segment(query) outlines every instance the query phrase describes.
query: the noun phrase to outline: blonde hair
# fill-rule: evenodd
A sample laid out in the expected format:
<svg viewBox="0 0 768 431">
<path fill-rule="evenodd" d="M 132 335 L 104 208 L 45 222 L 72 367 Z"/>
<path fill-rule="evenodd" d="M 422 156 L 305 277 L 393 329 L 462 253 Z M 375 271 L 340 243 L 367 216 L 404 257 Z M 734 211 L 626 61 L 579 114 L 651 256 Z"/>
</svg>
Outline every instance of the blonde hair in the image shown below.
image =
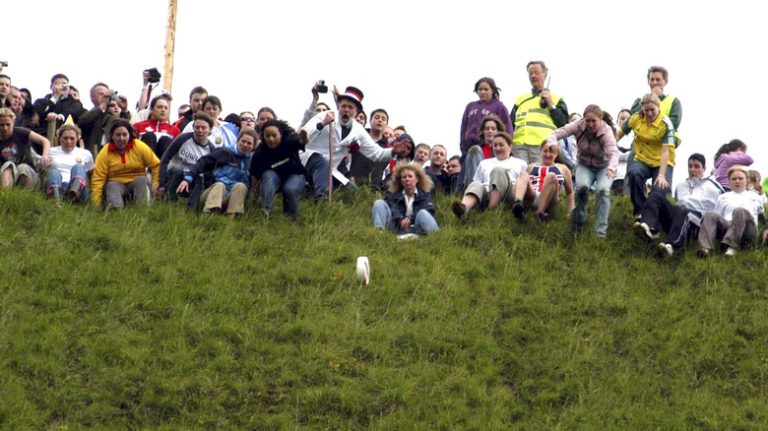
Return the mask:
<svg viewBox="0 0 768 431">
<path fill-rule="evenodd" d="M 64 132 L 69 131 L 74 131 L 75 134 L 78 141 L 80 139 L 82 134 L 80 128 L 79 129 L 76 125 L 68 124 L 62 124 L 64 125 L 60 126 L 56 132 L 56 136 L 57 140 L 59 140 Z"/>
<path fill-rule="evenodd" d="M 10 118 L 12 122 L 13 121 L 15 120 L 16 116 L 14 112 L 11 109 L 3 107 L 4 108 L 0 108 L 0 118 Z"/>
<path fill-rule="evenodd" d="M 644 95 L 641 100 L 641 105 L 645 105 L 646 104 L 651 103 L 659 107 L 661 102 L 659 98 L 656 94 L 652 93 L 647 93 L 649 94 Z"/>
<path fill-rule="evenodd" d="M 407 161 L 403 161 L 397 163 L 394 169 L 389 189 L 393 193 L 402 191 L 403 189 L 400 179 L 401 175 L 404 170 L 409 170 L 415 174 L 418 178 L 417 189 L 427 192 L 431 191 L 433 187 L 433 183 L 430 177 L 424 172 L 423 168 L 419 163 Z"/>
<path fill-rule="evenodd" d="M 749 176 L 749 171 L 746 166 L 740 165 L 733 165 L 728 169 L 727 174 L 729 180 L 732 174 L 732 173 L 738 171 L 743 173 L 748 180 Z"/>
</svg>

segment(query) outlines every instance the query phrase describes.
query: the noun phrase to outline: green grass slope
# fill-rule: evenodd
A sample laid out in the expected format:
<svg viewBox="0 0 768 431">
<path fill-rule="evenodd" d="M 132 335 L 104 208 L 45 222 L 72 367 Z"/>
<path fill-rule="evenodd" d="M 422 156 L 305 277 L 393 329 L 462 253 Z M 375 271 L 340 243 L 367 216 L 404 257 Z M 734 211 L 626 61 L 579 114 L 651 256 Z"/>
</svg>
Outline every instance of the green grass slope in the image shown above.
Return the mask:
<svg viewBox="0 0 768 431">
<path fill-rule="evenodd" d="M 220 217 L 202 217 L 166 204 L 108 212 L 67 206 L 61 210 L 35 193 L 3 190 L 0 199 L 0 429 L 99 430 L 151 429 L 156 430 L 233 429 L 518 430 L 768 430 L 768 330 L 767 259 L 765 249 L 699 261 L 690 251 L 660 262 L 630 231 L 630 210 L 626 198 L 615 198 L 608 239 L 570 235 L 563 214 L 549 224 L 519 223 L 507 212 L 473 213 L 467 224 L 457 223 L 449 211 L 449 200 L 438 199 L 440 231 L 431 237 L 405 242 L 371 228 L 370 209 L 374 193 L 340 194 L 332 204 L 302 202 L 300 222 L 294 225 L 278 215 L 267 220 L 256 210 L 233 222 Z M 353 276 L 356 256 L 370 257 L 372 284 L 360 285 Z"/>
</svg>

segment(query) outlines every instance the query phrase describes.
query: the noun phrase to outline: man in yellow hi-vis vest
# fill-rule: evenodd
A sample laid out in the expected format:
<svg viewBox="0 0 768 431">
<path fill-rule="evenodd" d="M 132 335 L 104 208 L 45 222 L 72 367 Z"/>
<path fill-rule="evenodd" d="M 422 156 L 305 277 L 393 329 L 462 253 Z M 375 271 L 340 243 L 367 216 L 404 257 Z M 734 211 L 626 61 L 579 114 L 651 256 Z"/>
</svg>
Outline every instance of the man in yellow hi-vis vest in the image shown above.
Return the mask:
<svg viewBox="0 0 768 431">
<path fill-rule="evenodd" d="M 567 107 L 563 99 L 544 86 L 548 73 L 548 69 L 543 61 L 532 61 L 527 64 L 527 69 L 532 89 L 518 97 L 510 114 L 514 126 L 513 139 L 513 155 L 530 163 L 536 163 L 541 162 L 540 151 L 542 145 L 554 130 L 568 124 L 568 112 Z"/>
</svg>

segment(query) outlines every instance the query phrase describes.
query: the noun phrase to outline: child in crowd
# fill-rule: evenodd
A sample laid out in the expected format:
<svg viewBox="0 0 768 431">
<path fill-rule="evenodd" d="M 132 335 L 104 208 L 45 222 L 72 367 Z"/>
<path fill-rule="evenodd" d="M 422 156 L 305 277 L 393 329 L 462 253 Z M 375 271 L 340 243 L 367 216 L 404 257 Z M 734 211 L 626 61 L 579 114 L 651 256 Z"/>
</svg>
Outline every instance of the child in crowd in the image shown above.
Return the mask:
<svg viewBox="0 0 768 431">
<path fill-rule="evenodd" d="M 712 174 L 727 192 L 729 188 L 728 172 L 733 165 L 750 166 L 753 162 L 752 157 L 746 154 L 747 148 L 746 144 L 742 141 L 738 139 L 732 139 L 731 141 L 721 146 L 715 155 L 714 167 Z"/>
</svg>

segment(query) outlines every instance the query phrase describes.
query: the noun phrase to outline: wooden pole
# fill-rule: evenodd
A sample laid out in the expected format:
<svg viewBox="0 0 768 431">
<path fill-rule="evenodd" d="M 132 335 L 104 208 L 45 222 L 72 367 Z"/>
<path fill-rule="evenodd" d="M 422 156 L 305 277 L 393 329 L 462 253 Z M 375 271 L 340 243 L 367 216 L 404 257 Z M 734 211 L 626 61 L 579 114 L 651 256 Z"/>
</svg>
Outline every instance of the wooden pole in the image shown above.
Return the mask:
<svg viewBox="0 0 768 431">
<path fill-rule="evenodd" d="M 326 127 L 329 127 L 329 173 L 328 198 L 330 203 L 332 201 L 333 181 L 333 172 L 334 168 L 333 161 L 333 137 L 334 131 L 333 122 Z"/>
<path fill-rule="evenodd" d="M 174 62 L 175 34 L 177 9 L 177 0 L 169 0 L 168 11 L 168 19 L 165 48 L 165 58 L 163 78 L 163 88 L 169 93 L 173 92 L 172 91 L 173 66 Z"/>
</svg>

